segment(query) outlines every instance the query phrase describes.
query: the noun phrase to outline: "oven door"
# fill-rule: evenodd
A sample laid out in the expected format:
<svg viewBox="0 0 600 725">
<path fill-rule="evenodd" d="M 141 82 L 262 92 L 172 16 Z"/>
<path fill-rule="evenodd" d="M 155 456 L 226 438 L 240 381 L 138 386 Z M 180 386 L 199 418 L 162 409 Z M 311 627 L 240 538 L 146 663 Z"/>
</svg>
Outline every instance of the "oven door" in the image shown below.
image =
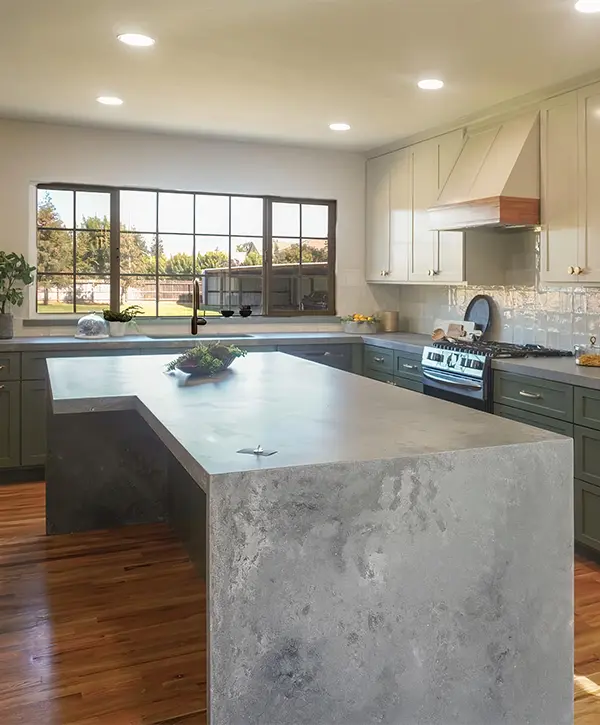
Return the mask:
<svg viewBox="0 0 600 725">
<path fill-rule="evenodd" d="M 488 376 L 484 374 L 481 379 L 434 369 L 428 369 L 424 367 L 423 374 L 424 394 L 466 406 L 474 409 L 491 412 L 491 401 L 488 401 Z"/>
</svg>

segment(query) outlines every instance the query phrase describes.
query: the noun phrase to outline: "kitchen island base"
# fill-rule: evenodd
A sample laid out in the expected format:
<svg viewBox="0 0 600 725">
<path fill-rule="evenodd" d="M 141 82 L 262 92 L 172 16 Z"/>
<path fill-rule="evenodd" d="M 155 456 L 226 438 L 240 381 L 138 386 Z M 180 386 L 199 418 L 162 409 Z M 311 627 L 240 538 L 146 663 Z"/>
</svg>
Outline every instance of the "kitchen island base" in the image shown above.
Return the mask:
<svg viewBox="0 0 600 725">
<path fill-rule="evenodd" d="M 561 436 L 373 382 L 280 354 L 257 355 L 237 363 L 230 375 L 185 389 L 160 372 L 163 361 L 111 359 L 111 378 L 102 360 L 50 361 L 54 418 L 74 416 L 81 430 L 112 403 L 117 417 L 130 405 L 131 424 L 147 426 L 137 434 L 151 445 L 159 477 L 149 488 L 162 494 L 162 515 L 170 521 L 195 558 L 206 556 L 208 607 L 208 695 L 210 725 L 571 725 L 573 716 L 573 529 L 572 442 Z M 90 486 L 85 505 L 112 500 L 104 488 L 102 467 L 79 462 L 76 470 L 87 472 L 78 487 Z M 60 442 L 60 459 L 72 466 L 79 454 L 66 437 L 50 435 L 50 447 Z M 252 441 L 280 451 L 266 460 L 236 454 Z M 49 471 L 50 498 L 64 483 L 58 466 Z M 78 493 L 72 484 L 64 504 Z M 147 383 L 136 393 L 139 377 Z"/>
</svg>

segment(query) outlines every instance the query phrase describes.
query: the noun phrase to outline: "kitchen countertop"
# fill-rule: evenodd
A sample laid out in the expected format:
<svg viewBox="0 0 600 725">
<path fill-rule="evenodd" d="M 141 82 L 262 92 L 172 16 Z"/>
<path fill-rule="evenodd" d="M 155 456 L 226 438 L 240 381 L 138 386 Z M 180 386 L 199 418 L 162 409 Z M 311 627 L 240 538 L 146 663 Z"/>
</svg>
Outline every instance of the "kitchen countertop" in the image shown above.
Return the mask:
<svg viewBox="0 0 600 725">
<path fill-rule="evenodd" d="M 551 381 L 560 382 L 576 386 L 600 389 L 600 368 L 577 366 L 574 357 L 564 357 L 562 358 L 529 358 L 498 360 L 493 360 L 493 368 L 499 370 L 515 374 L 545 379 Z"/>
<path fill-rule="evenodd" d="M 247 336 L 236 337 L 229 333 L 199 335 L 195 337 L 190 335 L 175 336 L 171 335 L 149 337 L 145 335 L 134 335 L 117 338 L 94 339 L 90 340 L 58 336 L 19 337 L 8 340 L 0 340 L 0 352 L 56 351 L 74 349 L 106 350 L 166 348 L 181 348 L 182 344 L 189 344 L 212 340 L 223 340 L 230 344 L 235 344 L 246 347 L 268 344 L 335 344 L 348 343 L 355 344 L 362 343 L 361 336 L 348 334 L 341 332 L 305 332 L 251 333 Z"/>
<path fill-rule="evenodd" d="M 47 360 L 55 414 L 137 409 L 172 452 L 208 474 L 341 462 L 374 460 L 554 440 L 555 435 L 401 389 L 393 389 L 368 379 L 279 353 L 257 353 L 235 361 L 230 370 L 211 378 L 185 384 L 181 378 L 162 372 L 171 356 L 61 358 Z M 237 454 L 237 450 L 258 444 L 279 451 L 275 456 L 259 458 Z"/>
</svg>

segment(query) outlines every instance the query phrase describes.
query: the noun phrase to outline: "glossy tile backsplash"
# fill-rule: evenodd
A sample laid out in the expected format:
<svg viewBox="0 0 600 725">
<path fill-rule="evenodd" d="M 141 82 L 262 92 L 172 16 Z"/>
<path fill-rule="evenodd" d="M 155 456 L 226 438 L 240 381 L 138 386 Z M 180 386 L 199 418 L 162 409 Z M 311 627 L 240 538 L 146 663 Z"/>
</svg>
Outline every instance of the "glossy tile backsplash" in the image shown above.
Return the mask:
<svg viewBox="0 0 600 725">
<path fill-rule="evenodd" d="M 484 288 L 471 286 L 464 287 L 402 286 L 400 292 L 400 314 L 404 328 L 412 332 L 431 333 L 435 319 L 463 319 L 466 308 L 473 295 L 484 294 L 491 296 L 495 303 L 493 322 L 488 338 L 506 342 L 525 343 L 534 343 L 562 349 L 571 349 L 573 345 L 588 343 L 591 335 L 596 335 L 600 340 L 600 288 L 590 287 L 543 287 L 538 284 L 530 286 L 508 286 Z M 535 245 L 536 272 L 535 277 L 539 280 L 539 239 Z"/>
<path fill-rule="evenodd" d="M 595 334 L 600 338 L 600 288 L 548 288 L 539 290 L 533 287 L 495 287 L 491 288 L 467 287 L 460 288 L 448 287 L 407 286 L 402 288 L 400 295 L 400 313 L 404 323 L 403 327 L 412 332 L 431 333 L 435 319 L 463 319 L 466 308 L 471 298 L 478 294 L 490 294 L 495 303 L 493 323 L 489 338 L 501 341 L 520 343 L 534 343 L 568 350 L 575 344 L 588 343 L 590 335 Z"/>
</svg>

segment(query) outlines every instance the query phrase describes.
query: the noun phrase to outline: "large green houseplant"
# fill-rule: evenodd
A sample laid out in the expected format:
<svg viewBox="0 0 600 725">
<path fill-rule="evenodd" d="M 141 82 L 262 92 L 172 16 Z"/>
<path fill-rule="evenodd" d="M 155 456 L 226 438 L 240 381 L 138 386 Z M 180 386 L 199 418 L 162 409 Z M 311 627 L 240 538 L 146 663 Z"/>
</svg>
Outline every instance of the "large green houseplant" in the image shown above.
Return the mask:
<svg viewBox="0 0 600 725">
<path fill-rule="evenodd" d="M 11 339 L 13 335 L 13 316 L 10 310 L 12 306 L 20 307 L 24 300 L 24 287 L 32 283 L 34 279 L 33 274 L 35 267 L 30 266 L 22 255 L 0 251 L 0 339 Z"/>
</svg>

